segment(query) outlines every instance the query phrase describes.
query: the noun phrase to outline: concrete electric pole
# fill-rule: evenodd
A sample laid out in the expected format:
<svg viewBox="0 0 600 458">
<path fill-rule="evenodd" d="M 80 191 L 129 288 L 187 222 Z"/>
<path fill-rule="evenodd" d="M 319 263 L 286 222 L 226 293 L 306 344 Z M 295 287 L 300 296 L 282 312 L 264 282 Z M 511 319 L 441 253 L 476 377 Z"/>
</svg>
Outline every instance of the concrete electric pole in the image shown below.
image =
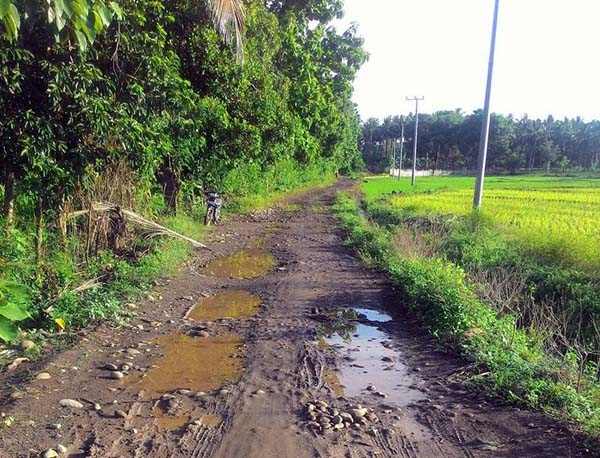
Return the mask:
<svg viewBox="0 0 600 458">
<path fill-rule="evenodd" d="M 419 101 L 424 100 L 424 97 L 415 97 L 417 96 L 411 98 L 407 97 L 406 98 L 407 101 L 415 101 L 415 128 L 413 142 L 413 158 L 412 171 L 411 186 L 415 186 L 416 174 L 417 145 L 418 143 L 418 111 Z"/>
<path fill-rule="evenodd" d="M 498 16 L 499 4 L 499 0 L 495 0 L 495 6 L 494 11 L 492 31 L 487 80 L 483 115 L 482 126 L 480 137 L 479 153 L 478 160 L 478 173 L 476 183 L 473 203 L 473 207 L 477 209 L 481 208 L 482 202 L 485 173 L 487 154 L 489 136 L 490 114 L 490 102 L 494 59 Z"/>
<path fill-rule="evenodd" d="M 403 154 L 404 134 L 404 121 L 402 121 L 401 128 L 400 152 L 399 166 L 398 167 L 399 171 L 398 176 L 398 180 L 400 180 L 401 176 L 403 158 Z"/>
</svg>

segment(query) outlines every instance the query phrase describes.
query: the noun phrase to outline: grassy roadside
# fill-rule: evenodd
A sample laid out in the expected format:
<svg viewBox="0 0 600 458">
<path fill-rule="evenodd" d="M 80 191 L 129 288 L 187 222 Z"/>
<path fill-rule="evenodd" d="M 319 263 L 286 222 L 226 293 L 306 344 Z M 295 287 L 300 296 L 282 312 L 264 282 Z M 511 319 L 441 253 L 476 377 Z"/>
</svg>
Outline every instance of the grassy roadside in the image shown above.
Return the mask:
<svg viewBox="0 0 600 458">
<path fill-rule="evenodd" d="M 600 387 L 595 380 L 596 366 L 592 364 L 581 367 L 576 360 L 567 356 L 562 358 L 552 355 L 545 351 L 542 340 L 528 330 L 519 328 L 511 314 L 500 315 L 479 299 L 462 268 L 449 260 L 401 256 L 394 247 L 392 230 L 376 225 L 359 215 L 357 201 L 345 195 L 339 195 L 334 209 L 350 243 L 368 265 L 386 273 L 393 284 L 397 286 L 409 311 L 420 318 L 431 333 L 466 357 L 472 364 L 472 382 L 505 399 L 541 409 L 577 426 L 581 430 L 592 436 L 600 433 L 600 409 L 598 402 Z"/>
<path fill-rule="evenodd" d="M 144 255 L 134 259 L 130 256 L 117 256 L 107 250 L 92 259 L 85 270 L 75 264 L 72 258 L 66 255 L 60 257 L 58 249 L 52 253 L 42 266 L 35 266 L 31 263 L 19 263 L 7 268 L 7 273 L 29 288 L 28 302 L 35 301 L 35 306 L 27 306 L 31 311 L 28 319 L 23 320 L 18 324 L 21 330 L 11 346 L 31 359 L 38 358 L 53 348 L 61 348 L 75 339 L 81 330 L 108 320 L 119 324 L 135 314 L 135 306 L 126 306 L 142 298 L 155 300 L 150 291 L 157 283 L 178 273 L 181 267 L 194 253 L 194 247 L 187 242 L 177 239 L 163 237 L 136 241 L 135 249 Z M 303 184 L 288 191 L 252 194 L 244 196 L 229 204 L 224 210 L 224 218 L 273 206 L 291 196 L 317 186 L 325 186 L 333 181 L 333 177 Z M 201 241 L 205 238 L 207 231 L 201 220 L 202 210 L 195 209 L 195 217 L 183 214 L 175 217 L 164 217 L 159 219 L 160 224 L 193 239 Z M 81 289 L 77 286 L 94 279 L 99 279 L 93 287 Z M 17 347 L 25 341 L 32 341 L 34 346 L 22 350 Z M 51 281 L 57 286 L 51 292 L 47 285 Z M 0 359 L 0 369 L 10 361 Z M 32 240 L 23 240 L 23 246 L 30 246 Z M 39 272 L 47 272 L 43 277 Z"/>
</svg>

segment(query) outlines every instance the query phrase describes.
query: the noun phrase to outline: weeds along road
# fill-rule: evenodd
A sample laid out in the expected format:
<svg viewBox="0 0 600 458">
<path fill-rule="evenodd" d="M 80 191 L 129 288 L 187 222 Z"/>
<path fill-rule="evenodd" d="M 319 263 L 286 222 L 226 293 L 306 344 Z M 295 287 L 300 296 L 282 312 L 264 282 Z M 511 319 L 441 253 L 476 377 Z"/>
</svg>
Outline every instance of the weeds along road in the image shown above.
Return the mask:
<svg viewBox="0 0 600 458">
<path fill-rule="evenodd" d="M 132 308 L 138 315 L 123 326 L 104 325 L 83 335 L 75 347 L 3 378 L 5 415 L 16 419 L 11 427 L 1 428 L 0 457 L 40 457 L 51 448 L 73 457 L 222 457 L 451 457 L 584 457 L 572 437 L 544 415 L 506 406 L 467 391 L 462 384 L 463 362 L 436 349 L 436 345 L 403 311 L 394 293 L 381 275 L 366 270 L 345 244 L 330 209 L 336 190 L 350 186 L 348 181 L 336 186 L 299 195 L 273 210 L 231 220 L 216 228 L 208 242 L 214 251 L 200 251 L 177 278 L 157 287 L 144 302 Z"/>
</svg>

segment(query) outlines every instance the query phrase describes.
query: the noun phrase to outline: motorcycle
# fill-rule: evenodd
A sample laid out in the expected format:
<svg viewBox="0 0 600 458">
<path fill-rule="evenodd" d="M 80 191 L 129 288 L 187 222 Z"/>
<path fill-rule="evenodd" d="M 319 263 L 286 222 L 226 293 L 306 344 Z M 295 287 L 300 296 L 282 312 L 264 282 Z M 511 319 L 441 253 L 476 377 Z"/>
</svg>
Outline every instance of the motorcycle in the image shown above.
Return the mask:
<svg viewBox="0 0 600 458">
<path fill-rule="evenodd" d="M 220 214 L 221 208 L 223 204 L 223 197 L 219 194 L 215 192 L 206 193 L 207 197 L 207 208 L 205 218 L 205 225 L 207 226 L 211 224 L 218 224 L 220 220 Z"/>
</svg>

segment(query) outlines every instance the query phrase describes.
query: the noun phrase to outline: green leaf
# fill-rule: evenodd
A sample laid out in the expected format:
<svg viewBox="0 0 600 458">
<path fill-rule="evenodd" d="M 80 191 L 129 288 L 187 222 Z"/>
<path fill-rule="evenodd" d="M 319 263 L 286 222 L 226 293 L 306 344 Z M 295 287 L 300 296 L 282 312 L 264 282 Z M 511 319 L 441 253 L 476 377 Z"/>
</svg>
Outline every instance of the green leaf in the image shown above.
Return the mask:
<svg viewBox="0 0 600 458">
<path fill-rule="evenodd" d="M 62 16 L 64 10 L 64 6 L 62 0 L 54 0 L 54 9 L 56 16 Z M 52 9 L 50 6 L 49 10 Z"/>
<path fill-rule="evenodd" d="M 122 20 L 123 18 L 123 12 L 120 7 L 115 1 L 111 1 L 110 3 L 110 7 L 117 17 L 118 20 Z"/>
<path fill-rule="evenodd" d="M 95 11 L 93 13 L 94 18 L 94 22 L 93 26 L 96 33 L 100 33 L 102 31 L 103 27 L 103 23 L 102 19 L 99 14 Z"/>
<path fill-rule="evenodd" d="M 0 18 L 2 18 L 7 14 L 10 4 L 11 6 L 10 0 L 0 0 Z"/>
<path fill-rule="evenodd" d="M 73 4 L 71 0 L 62 0 L 63 6 L 64 11 L 66 15 L 70 18 L 73 14 L 74 13 L 74 9 Z"/>
<path fill-rule="evenodd" d="M 56 18 L 55 10 L 54 9 L 50 7 L 47 11 L 47 17 L 48 23 L 54 23 Z"/>
<path fill-rule="evenodd" d="M 30 317 L 28 312 L 12 302 L 0 307 L 0 315 L 9 320 L 13 321 L 21 321 L 26 319 Z"/>
<path fill-rule="evenodd" d="M 56 19 L 55 21 L 58 32 L 59 32 L 65 27 L 66 23 L 65 18 L 64 20 L 63 16 L 58 14 L 58 11 L 56 11 Z"/>
<path fill-rule="evenodd" d="M 75 30 L 74 33 L 81 51 L 85 52 L 87 48 L 87 40 L 85 34 L 78 30 Z"/>
<path fill-rule="evenodd" d="M 112 21 L 113 17 L 113 15 L 112 11 L 108 8 L 106 6 L 102 5 L 102 6 L 98 8 L 97 12 L 102 20 L 104 27 L 108 27 Z"/>
<path fill-rule="evenodd" d="M 3 21 L 6 32 L 6 36 L 7 35 L 9 39 L 14 39 L 17 37 L 18 33 L 18 28 L 10 14 L 6 14 L 8 15 L 5 15 Z"/>
<path fill-rule="evenodd" d="M 0 289 L 5 291 L 9 293 L 13 298 L 19 301 L 24 301 L 28 300 L 30 296 L 28 288 L 24 285 L 19 283 L 13 282 L 2 282 L 0 285 Z"/>
<path fill-rule="evenodd" d="M 20 16 L 18 11 L 15 5 L 14 4 L 10 4 L 9 9 L 6 17 L 10 17 L 13 21 L 15 27 L 17 31 L 20 27 Z"/>
<path fill-rule="evenodd" d="M 17 334 L 17 328 L 12 322 L 7 319 L 0 316 L 0 338 L 6 342 L 10 342 L 10 341 L 14 340 Z"/>
</svg>

